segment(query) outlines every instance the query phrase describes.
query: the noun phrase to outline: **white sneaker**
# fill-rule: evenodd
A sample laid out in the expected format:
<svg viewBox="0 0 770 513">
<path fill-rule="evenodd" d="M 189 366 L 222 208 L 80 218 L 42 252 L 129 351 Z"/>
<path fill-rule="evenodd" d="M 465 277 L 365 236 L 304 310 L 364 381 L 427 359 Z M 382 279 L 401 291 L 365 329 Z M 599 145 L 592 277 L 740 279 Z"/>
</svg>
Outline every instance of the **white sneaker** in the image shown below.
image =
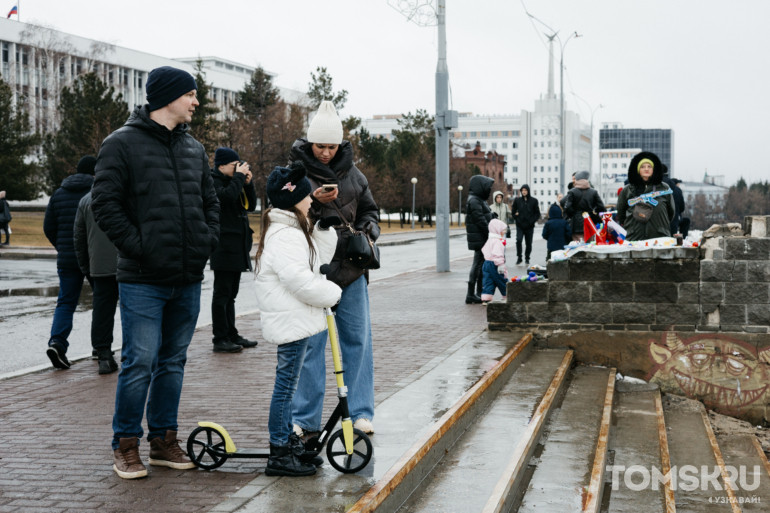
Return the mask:
<svg viewBox="0 0 770 513">
<path fill-rule="evenodd" d="M 304 432 L 302 428 L 296 424 L 293 424 L 293 432 L 298 436 L 301 438 L 304 436 Z"/>
<path fill-rule="evenodd" d="M 354 422 L 354 428 L 359 430 L 367 434 L 373 434 L 374 430 L 371 421 L 365 418 L 360 418 Z"/>
</svg>

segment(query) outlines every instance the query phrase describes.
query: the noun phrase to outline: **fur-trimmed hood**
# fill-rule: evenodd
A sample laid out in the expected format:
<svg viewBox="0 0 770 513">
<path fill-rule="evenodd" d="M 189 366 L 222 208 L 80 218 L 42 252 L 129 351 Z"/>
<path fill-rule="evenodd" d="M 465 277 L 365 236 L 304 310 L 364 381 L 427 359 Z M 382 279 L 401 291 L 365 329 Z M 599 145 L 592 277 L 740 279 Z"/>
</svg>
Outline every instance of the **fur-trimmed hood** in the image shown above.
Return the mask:
<svg viewBox="0 0 770 513">
<path fill-rule="evenodd" d="M 663 174 L 663 166 L 658 156 L 651 152 L 643 151 L 633 157 L 629 165 L 628 172 L 628 182 L 636 186 L 651 185 L 658 185 L 662 182 Z M 648 159 L 652 161 L 653 165 L 653 174 L 648 182 L 645 183 L 638 171 L 638 166 L 642 159 Z"/>
</svg>

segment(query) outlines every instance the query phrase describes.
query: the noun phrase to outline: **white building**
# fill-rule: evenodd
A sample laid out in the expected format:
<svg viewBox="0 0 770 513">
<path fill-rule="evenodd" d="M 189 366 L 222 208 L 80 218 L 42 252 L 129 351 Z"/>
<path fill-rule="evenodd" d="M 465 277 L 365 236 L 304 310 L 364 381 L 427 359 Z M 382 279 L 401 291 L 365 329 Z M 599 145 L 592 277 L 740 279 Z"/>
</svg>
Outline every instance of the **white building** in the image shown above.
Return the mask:
<svg viewBox="0 0 770 513">
<path fill-rule="evenodd" d="M 590 179 L 592 184 L 600 194 L 602 200 L 605 205 L 617 205 L 618 189 L 624 187 L 625 180 L 628 178 L 628 166 L 632 158 L 643 150 L 637 148 L 632 149 L 611 149 L 599 151 L 600 170 L 599 177 Z"/>
<path fill-rule="evenodd" d="M 57 125 L 57 108 L 61 88 L 71 84 L 77 76 L 94 70 L 108 86 L 113 86 L 123 97 L 131 109 L 146 102 L 144 85 L 151 70 L 160 66 L 172 66 L 195 74 L 196 58 L 171 59 L 69 34 L 48 28 L 0 18 L 0 75 L 13 88 L 15 99 L 20 98 L 27 104 L 32 127 L 43 132 L 54 130 Z M 237 63 L 216 57 L 201 57 L 206 82 L 212 86 L 211 96 L 220 108 L 222 116 L 228 116 L 237 94 L 250 79 L 255 67 Z M 303 102 L 305 96 L 303 92 L 278 87 L 282 98 L 289 103 Z"/>
</svg>

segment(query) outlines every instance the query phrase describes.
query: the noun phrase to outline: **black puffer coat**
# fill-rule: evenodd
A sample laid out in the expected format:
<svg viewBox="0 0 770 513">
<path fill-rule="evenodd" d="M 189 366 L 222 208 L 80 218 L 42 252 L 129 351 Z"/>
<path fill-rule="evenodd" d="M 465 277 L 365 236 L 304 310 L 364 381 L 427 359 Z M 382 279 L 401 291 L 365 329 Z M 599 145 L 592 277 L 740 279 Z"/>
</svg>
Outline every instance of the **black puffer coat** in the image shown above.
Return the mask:
<svg viewBox="0 0 770 513">
<path fill-rule="evenodd" d="M 488 226 L 489 222 L 494 216 L 487 203 L 495 180 L 490 177 L 479 175 L 475 175 L 471 177 L 469 184 L 469 192 L 466 207 L 466 229 L 468 249 L 473 250 L 481 250 L 488 238 L 489 230 Z"/>
<path fill-rule="evenodd" d="M 338 196 L 334 203 L 348 222 L 357 230 L 368 232 L 373 241 L 380 236 L 379 219 L 379 210 L 373 198 L 366 178 L 353 162 L 353 151 L 350 141 L 343 141 L 333 159 L 326 166 L 313 156 L 311 144 L 303 138 L 296 140 L 292 146 L 290 160 L 304 162 L 313 191 L 324 184 L 334 183 L 338 184 Z M 351 264 L 344 257 L 350 231 L 346 228 L 339 228 L 337 246 L 327 278 L 343 288 L 356 280 L 366 272 Z M 340 216 L 331 204 L 325 205 L 313 199 L 309 217 L 315 220 L 328 216 Z"/>
<path fill-rule="evenodd" d="M 515 199 L 513 203 L 512 214 L 518 230 L 528 230 L 534 227 L 536 222 L 540 220 L 541 214 L 539 207 L 539 203 L 537 199 L 531 196 L 531 191 L 528 185 L 524 184 L 519 190 L 526 189 L 528 193 L 526 197 L 522 194 Z"/>
<path fill-rule="evenodd" d="M 220 203 L 220 228 L 219 243 L 210 258 L 210 266 L 212 270 L 240 272 L 247 271 L 252 269 L 249 253 L 252 247 L 252 235 L 253 231 L 250 227 L 247 212 L 254 212 L 256 205 L 256 194 L 253 182 L 246 185 L 244 173 L 234 173 L 233 177 L 228 177 L 217 169 L 212 169 L 211 174 L 218 199 Z"/>
<path fill-rule="evenodd" d="M 219 205 L 210 174 L 207 155 L 202 145 L 189 135 L 187 124 L 180 124 L 172 131 L 150 119 L 147 104 L 134 110 L 124 126 L 114 132 L 104 140 L 97 158 L 95 183 L 92 193 L 92 209 L 98 224 L 119 250 L 117 281 L 161 285 L 184 285 L 202 281 L 205 263 L 218 242 L 219 228 Z"/>
<path fill-rule="evenodd" d="M 565 215 L 570 221 L 573 234 L 584 234 L 584 225 L 583 212 L 598 214 L 605 211 L 606 208 L 597 190 L 591 187 L 585 188 L 574 186 L 563 199 L 563 206 Z M 587 180 L 588 176 L 588 172 L 580 172 L 575 175 L 578 180 Z"/>
<path fill-rule="evenodd" d="M 50 200 L 46 210 L 43 227 L 45 235 L 57 251 L 57 268 L 79 270 L 74 243 L 74 224 L 80 199 L 90 191 L 95 179 L 89 174 L 77 173 L 64 179 L 60 188 L 56 190 Z"/>
<path fill-rule="evenodd" d="M 629 184 L 624 187 L 618 198 L 618 209 L 617 219 L 627 231 L 626 239 L 630 241 L 641 240 L 671 236 L 670 229 L 670 222 L 675 214 L 674 198 L 672 194 L 657 197 L 650 219 L 645 223 L 639 221 L 633 217 L 633 206 L 628 206 L 628 201 L 643 194 L 671 189 L 666 183 L 662 182 L 663 174 L 662 165 L 656 154 L 649 152 L 642 152 L 633 157 L 628 168 L 628 176 Z M 638 172 L 638 164 L 643 159 L 650 159 L 653 163 L 653 174 L 646 183 Z"/>
</svg>

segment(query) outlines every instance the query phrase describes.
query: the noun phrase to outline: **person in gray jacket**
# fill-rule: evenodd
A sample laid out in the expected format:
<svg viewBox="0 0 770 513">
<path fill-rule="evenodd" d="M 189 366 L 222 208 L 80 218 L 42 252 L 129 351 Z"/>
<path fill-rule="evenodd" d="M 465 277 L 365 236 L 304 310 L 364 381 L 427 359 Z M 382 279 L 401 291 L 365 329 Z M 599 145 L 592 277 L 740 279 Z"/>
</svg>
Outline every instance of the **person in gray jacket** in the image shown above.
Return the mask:
<svg viewBox="0 0 770 513">
<path fill-rule="evenodd" d="M 90 276 L 93 292 L 93 302 L 91 332 L 91 342 L 94 354 L 98 360 L 98 374 L 110 374 L 118 369 L 111 346 L 113 341 L 114 320 L 118 298 L 118 283 L 116 278 L 118 253 L 114 245 L 107 236 L 99 227 L 94 218 L 91 208 L 91 192 L 88 192 L 79 202 L 74 225 L 74 245 L 78 264 L 84 275 Z"/>
</svg>

